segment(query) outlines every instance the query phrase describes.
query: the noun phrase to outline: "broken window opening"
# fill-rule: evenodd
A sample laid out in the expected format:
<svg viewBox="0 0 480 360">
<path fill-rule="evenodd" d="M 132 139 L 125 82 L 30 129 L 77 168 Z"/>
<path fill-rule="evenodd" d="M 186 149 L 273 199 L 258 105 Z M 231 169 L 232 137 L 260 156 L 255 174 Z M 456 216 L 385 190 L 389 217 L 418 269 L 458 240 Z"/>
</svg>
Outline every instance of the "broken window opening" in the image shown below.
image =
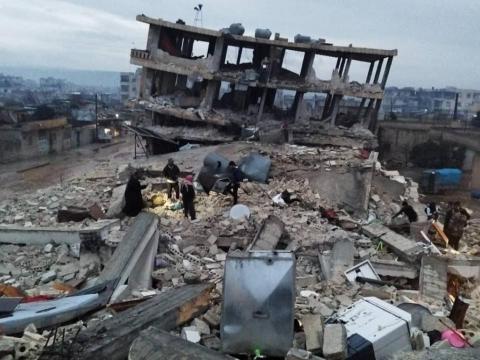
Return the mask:
<svg viewBox="0 0 480 360">
<path fill-rule="evenodd" d="M 332 74 L 336 67 L 337 62 L 337 58 L 335 57 L 324 56 L 320 55 L 316 55 L 313 63 L 313 67 L 317 79 L 322 80 L 330 81 L 332 78 Z"/>
<path fill-rule="evenodd" d="M 305 53 L 297 51 L 291 50 L 286 50 L 283 61 L 280 77 L 285 78 L 299 78 L 301 71 L 304 57 Z"/>
<path fill-rule="evenodd" d="M 251 99 L 252 89 L 245 85 L 222 81 L 220 87 L 219 94 L 214 104 L 218 108 L 224 108 L 233 110 L 238 111 L 243 111 L 248 109 L 248 107 L 251 103 Z"/>
<path fill-rule="evenodd" d="M 370 62 L 354 61 L 352 60 L 349 71 L 348 76 L 349 82 L 357 82 L 361 84 L 367 83 L 366 82 L 366 81 L 370 66 Z"/>
<path fill-rule="evenodd" d="M 193 40 L 193 45 L 190 58 L 193 59 L 200 59 L 207 58 L 208 56 L 209 42 L 197 40 Z"/>
</svg>

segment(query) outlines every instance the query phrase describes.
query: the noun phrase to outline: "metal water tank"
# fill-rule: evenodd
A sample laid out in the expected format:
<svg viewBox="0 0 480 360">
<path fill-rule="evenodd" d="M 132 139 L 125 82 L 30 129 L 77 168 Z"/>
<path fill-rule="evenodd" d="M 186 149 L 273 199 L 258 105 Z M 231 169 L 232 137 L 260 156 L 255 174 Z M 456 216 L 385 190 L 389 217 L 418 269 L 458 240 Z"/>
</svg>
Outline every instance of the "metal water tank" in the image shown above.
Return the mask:
<svg viewBox="0 0 480 360">
<path fill-rule="evenodd" d="M 294 42 L 297 43 L 311 43 L 312 41 L 311 37 L 309 36 L 298 34 L 294 37 Z"/>
<path fill-rule="evenodd" d="M 255 37 L 257 38 L 270 39 L 272 32 L 268 29 L 263 29 L 259 28 L 255 30 Z"/>
</svg>

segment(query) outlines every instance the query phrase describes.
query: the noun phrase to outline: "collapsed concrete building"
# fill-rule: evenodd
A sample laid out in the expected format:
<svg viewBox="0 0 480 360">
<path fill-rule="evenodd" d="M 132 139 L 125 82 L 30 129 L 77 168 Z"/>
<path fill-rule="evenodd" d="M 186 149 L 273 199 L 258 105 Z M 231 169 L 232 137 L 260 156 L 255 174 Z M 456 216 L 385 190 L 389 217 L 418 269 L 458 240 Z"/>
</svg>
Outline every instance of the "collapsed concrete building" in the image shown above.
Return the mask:
<svg viewBox="0 0 480 360">
<path fill-rule="evenodd" d="M 259 127 L 270 120 L 280 120 L 273 127 L 305 128 L 306 122 L 327 125 L 342 125 L 341 115 L 348 116 L 347 124 L 358 122 L 371 129 L 375 127 L 377 115 L 381 105 L 390 69 L 398 50 L 385 50 L 345 46 L 335 46 L 322 39 L 316 40 L 299 35 L 291 42 L 277 34 L 270 40 L 271 33 L 257 29 L 256 37 L 244 36 L 241 25 L 236 23 L 229 28 L 218 31 L 186 25 L 183 21 L 171 22 L 139 15 L 136 20 L 149 25 L 146 50 L 131 49 L 131 63 L 143 67 L 143 76 L 140 88 L 140 98 L 151 116 L 152 125 L 211 125 L 231 132 L 240 131 L 241 127 L 255 125 Z M 336 65 L 332 70 L 330 79 L 318 79 L 315 73 L 314 63 L 326 57 L 336 59 Z M 368 63 L 369 67 L 363 83 L 349 80 L 349 70 L 354 62 Z M 284 91 L 294 93 L 293 102 L 288 109 L 281 109 L 275 106 L 275 96 Z M 313 113 L 309 114 L 305 111 L 306 94 L 322 95 L 323 103 L 315 106 Z M 342 99 L 359 98 L 358 106 L 345 115 L 339 112 Z M 285 59 L 287 55 L 302 57 L 301 66 L 296 73 L 286 68 Z M 290 140 L 296 143 L 295 132 Z M 300 131 L 296 137 L 304 135 Z M 228 60 L 236 57 L 233 63 Z"/>
</svg>

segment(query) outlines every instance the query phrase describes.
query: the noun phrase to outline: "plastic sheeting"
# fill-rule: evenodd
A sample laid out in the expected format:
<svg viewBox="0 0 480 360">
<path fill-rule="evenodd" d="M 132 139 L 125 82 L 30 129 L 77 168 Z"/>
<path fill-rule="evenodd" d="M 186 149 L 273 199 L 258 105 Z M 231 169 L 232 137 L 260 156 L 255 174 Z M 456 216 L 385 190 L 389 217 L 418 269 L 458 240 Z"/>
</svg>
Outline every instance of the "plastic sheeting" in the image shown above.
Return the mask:
<svg viewBox="0 0 480 360">
<path fill-rule="evenodd" d="M 256 182 L 266 183 L 271 166 L 271 162 L 270 158 L 261 155 L 256 153 L 252 153 L 240 161 L 239 167 L 249 181 L 258 181 Z"/>
</svg>

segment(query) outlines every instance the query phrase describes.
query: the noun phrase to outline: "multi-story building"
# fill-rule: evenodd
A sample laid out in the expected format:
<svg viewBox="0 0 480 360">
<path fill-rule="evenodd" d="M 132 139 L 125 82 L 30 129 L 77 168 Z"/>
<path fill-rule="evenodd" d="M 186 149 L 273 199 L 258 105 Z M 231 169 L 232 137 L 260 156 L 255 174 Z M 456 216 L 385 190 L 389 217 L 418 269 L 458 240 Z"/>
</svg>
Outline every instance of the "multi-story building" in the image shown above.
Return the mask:
<svg viewBox="0 0 480 360">
<path fill-rule="evenodd" d="M 131 64 L 143 67 L 143 75 L 139 93 L 140 98 L 152 114 L 153 123 L 158 124 L 166 121 L 183 123 L 187 122 L 206 123 L 222 127 L 238 127 L 244 124 L 258 123 L 265 119 L 276 119 L 275 101 L 285 107 L 286 99 L 276 100 L 278 94 L 291 91 L 293 100 L 288 110 L 290 124 L 295 124 L 312 116 L 306 109 L 305 102 L 311 102 L 312 94 L 324 94 L 323 98 L 316 95 L 315 100 L 323 99 L 321 106 L 312 106 L 319 111 L 314 117 L 320 120 L 329 119 L 331 124 L 335 125 L 343 99 L 351 96 L 358 99 L 354 116 L 373 127 L 382 102 L 385 86 L 396 50 L 385 50 L 346 46 L 336 46 L 321 40 L 312 40 L 307 37 L 297 37 L 294 43 L 276 33 L 273 40 L 260 30 L 257 37 L 244 36 L 239 33 L 212 30 L 186 25 L 182 22 L 175 23 L 140 15 L 136 19 L 149 25 L 146 50 L 131 49 Z M 367 64 L 364 80 L 360 82 L 350 81 L 349 70 L 358 63 Z M 314 63 L 324 64 L 333 61 L 332 67 L 326 71 L 332 74 L 323 80 L 315 75 Z M 290 65 L 296 61 L 284 61 L 291 57 L 302 60 L 296 69 Z"/>
<path fill-rule="evenodd" d="M 139 85 L 141 77 L 141 70 L 137 69 L 135 73 L 133 72 L 124 72 L 120 73 L 120 92 L 121 100 L 124 104 L 130 100 L 137 98 L 138 94 Z"/>
</svg>

